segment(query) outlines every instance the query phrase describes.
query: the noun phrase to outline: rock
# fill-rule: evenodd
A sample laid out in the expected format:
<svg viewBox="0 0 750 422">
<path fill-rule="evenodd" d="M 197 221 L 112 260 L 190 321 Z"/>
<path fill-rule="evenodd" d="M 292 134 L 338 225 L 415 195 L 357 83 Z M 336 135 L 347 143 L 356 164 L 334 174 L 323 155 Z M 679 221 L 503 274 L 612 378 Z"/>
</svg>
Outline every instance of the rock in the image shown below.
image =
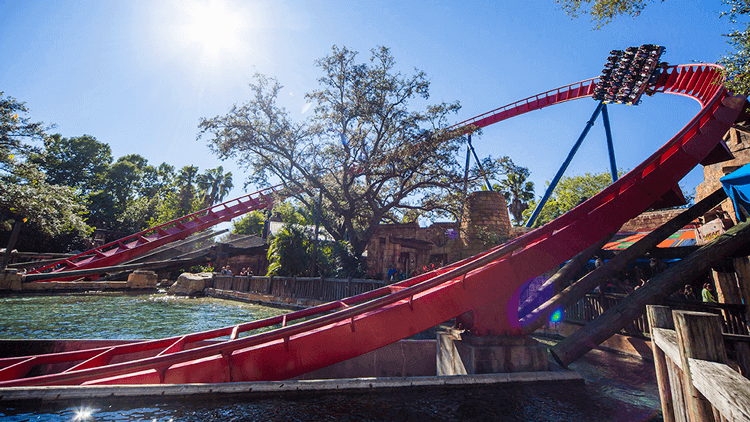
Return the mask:
<svg viewBox="0 0 750 422">
<path fill-rule="evenodd" d="M 22 286 L 23 276 L 15 269 L 6 269 L 1 271 L 0 272 L 0 290 L 9 290 L 18 291 L 22 290 Z"/>
<path fill-rule="evenodd" d="M 212 285 L 213 275 L 212 273 L 200 273 L 196 274 L 188 273 L 184 273 L 179 276 L 177 280 L 167 291 L 168 294 L 177 295 L 193 296 L 203 294 L 203 291 L 207 286 Z"/>
<path fill-rule="evenodd" d="M 157 284 L 157 276 L 155 272 L 147 270 L 136 270 L 128 276 L 128 288 L 133 289 L 155 289 Z"/>
</svg>

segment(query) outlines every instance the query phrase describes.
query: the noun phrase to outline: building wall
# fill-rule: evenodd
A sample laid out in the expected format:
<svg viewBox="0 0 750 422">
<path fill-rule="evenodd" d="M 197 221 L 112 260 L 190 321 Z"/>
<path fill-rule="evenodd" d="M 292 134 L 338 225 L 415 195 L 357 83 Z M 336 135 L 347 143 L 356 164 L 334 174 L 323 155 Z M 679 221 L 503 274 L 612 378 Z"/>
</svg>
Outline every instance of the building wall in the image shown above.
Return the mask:
<svg viewBox="0 0 750 422">
<path fill-rule="evenodd" d="M 419 227 L 417 222 L 401 224 L 382 224 L 367 246 L 368 277 L 385 277 L 391 264 L 400 271 L 409 274 L 433 263 L 438 267 L 482 252 L 506 241 L 511 237 L 511 222 L 504 197 L 499 192 L 479 191 L 468 195 L 461 224 L 455 222 L 435 223 L 428 227 Z"/>
<path fill-rule="evenodd" d="M 668 221 L 681 213 L 684 209 L 675 209 L 673 210 L 662 210 L 645 212 L 638 216 L 627 222 L 621 227 L 620 231 L 625 232 L 651 231 L 659 227 Z"/>
<path fill-rule="evenodd" d="M 725 143 L 735 158 L 731 160 L 707 166 L 704 166 L 704 182 L 698 185 L 696 189 L 696 202 L 700 201 L 721 187 L 720 178 L 728 174 L 750 162 L 750 131 L 740 126 L 733 126 L 727 133 L 724 138 Z M 735 223 L 738 221 L 735 215 L 731 200 L 727 199 L 721 205 L 721 210 L 727 213 Z"/>
<path fill-rule="evenodd" d="M 265 250 L 264 252 L 253 255 L 241 255 L 229 257 L 225 265 L 228 265 L 234 275 L 238 275 L 243 268 L 249 268 L 253 275 L 264 276 L 268 271 L 268 263 Z M 215 268 L 215 271 L 219 272 L 220 268 Z"/>
<path fill-rule="evenodd" d="M 367 246 L 368 276 L 374 277 L 378 276 L 385 277 L 391 264 L 400 271 L 410 273 L 432 263 L 441 266 L 457 260 L 459 256 L 459 240 L 449 238 L 449 230 L 457 231 L 457 223 L 434 223 L 430 226 L 422 228 L 417 222 L 399 224 L 381 224 Z M 418 248 L 406 246 L 400 239 L 411 239 L 417 241 L 412 243 L 419 246 Z"/>
</svg>

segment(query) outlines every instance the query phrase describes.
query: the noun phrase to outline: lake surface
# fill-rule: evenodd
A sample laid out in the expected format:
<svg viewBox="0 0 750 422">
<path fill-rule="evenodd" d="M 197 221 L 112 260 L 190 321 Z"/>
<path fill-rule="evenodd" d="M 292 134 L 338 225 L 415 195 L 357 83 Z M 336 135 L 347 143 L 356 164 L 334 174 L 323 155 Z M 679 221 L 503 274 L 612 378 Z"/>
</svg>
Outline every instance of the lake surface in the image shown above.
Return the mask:
<svg viewBox="0 0 750 422">
<path fill-rule="evenodd" d="M 662 421 L 653 364 L 634 358 L 594 350 L 570 366 L 586 379 L 586 386 L 554 385 L 530 385 L 521 387 L 483 386 L 470 388 L 379 391 L 360 393 L 334 393 L 316 396 L 176 400 L 153 399 L 81 401 L 58 404 L 5 404 L 0 410 L 0 421 L 520 421 Z M 105 293 L 90 295 L 45 296 L 21 296 L 0 298 L 0 337 L 5 338 L 86 338 L 131 339 L 164 337 L 221 327 L 288 312 L 280 309 L 208 298 L 194 299 L 169 297 L 163 294 L 131 295 Z"/>
</svg>

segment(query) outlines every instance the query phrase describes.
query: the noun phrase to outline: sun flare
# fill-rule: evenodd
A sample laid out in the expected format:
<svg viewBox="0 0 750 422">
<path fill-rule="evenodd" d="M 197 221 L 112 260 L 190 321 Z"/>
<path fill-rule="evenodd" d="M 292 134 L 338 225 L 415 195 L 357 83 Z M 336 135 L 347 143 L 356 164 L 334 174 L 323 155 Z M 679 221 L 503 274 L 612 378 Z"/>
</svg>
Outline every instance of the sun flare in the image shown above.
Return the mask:
<svg viewBox="0 0 750 422">
<path fill-rule="evenodd" d="M 206 2 L 193 2 L 187 5 L 188 9 L 189 19 L 185 35 L 190 42 L 201 46 L 206 53 L 215 54 L 235 50 L 239 43 L 239 33 L 241 20 L 239 15 L 230 11 L 225 3 L 220 1 L 210 1 Z"/>
</svg>

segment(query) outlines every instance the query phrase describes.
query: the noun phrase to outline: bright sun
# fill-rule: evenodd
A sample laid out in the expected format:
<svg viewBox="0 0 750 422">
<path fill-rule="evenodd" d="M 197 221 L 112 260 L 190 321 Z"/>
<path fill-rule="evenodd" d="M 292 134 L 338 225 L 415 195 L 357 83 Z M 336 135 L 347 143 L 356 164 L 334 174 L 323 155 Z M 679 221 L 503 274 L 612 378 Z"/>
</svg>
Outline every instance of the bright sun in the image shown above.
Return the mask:
<svg viewBox="0 0 750 422">
<path fill-rule="evenodd" d="M 223 1 L 210 0 L 200 2 L 196 1 L 186 4 L 189 19 L 185 35 L 189 42 L 200 45 L 207 55 L 217 55 L 224 52 L 230 52 L 237 49 L 239 45 L 239 39 L 238 35 L 241 21 L 240 16 L 229 11 Z"/>
</svg>

